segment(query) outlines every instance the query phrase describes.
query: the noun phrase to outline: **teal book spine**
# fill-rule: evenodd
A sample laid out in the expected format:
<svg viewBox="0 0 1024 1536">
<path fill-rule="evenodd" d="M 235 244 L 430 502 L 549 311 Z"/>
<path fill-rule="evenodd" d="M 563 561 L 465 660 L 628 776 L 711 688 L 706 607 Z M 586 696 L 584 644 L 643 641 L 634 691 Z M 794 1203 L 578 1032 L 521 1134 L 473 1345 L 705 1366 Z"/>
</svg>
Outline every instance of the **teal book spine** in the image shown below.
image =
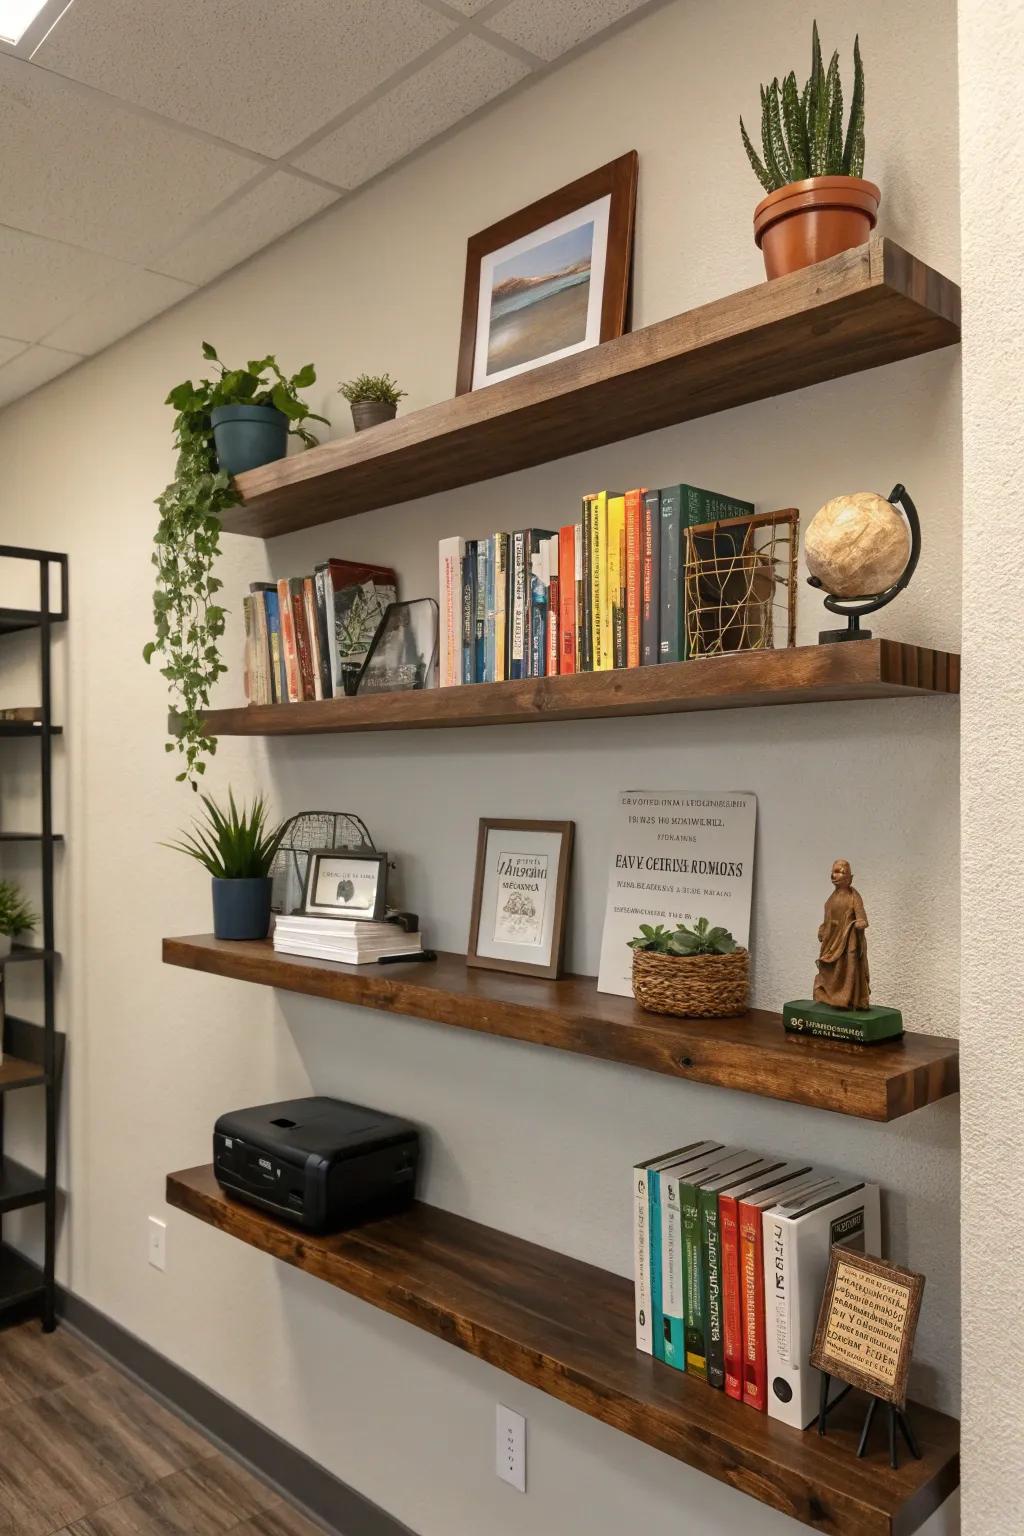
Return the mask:
<svg viewBox="0 0 1024 1536">
<path fill-rule="evenodd" d="M 702 1260 L 705 1304 L 704 1343 L 707 1382 L 713 1389 L 724 1390 L 725 1381 L 721 1245 L 718 1194 L 713 1190 L 700 1190 L 699 1196 Z"/>
<path fill-rule="evenodd" d="M 662 1278 L 662 1301 L 664 1356 L 665 1364 L 685 1372 L 684 1305 L 682 1231 L 678 1178 L 666 1176 L 662 1184 L 661 1212 L 663 1273 Z"/>
<path fill-rule="evenodd" d="M 660 1180 L 656 1170 L 648 1170 L 648 1228 L 650 1247 L 650 1265 L 651 1287 L 650 1304 L 652 1339 L 652 1351 L 655 1357 L 663 1361 L 665 1357 L 664 1325 L 662 1307 L 662 1237 L 660 1215 Z"/>
<path fill-rule="evenodd" d="M 681 1185 L 679 1195 L 682 1224 L 682 1245 L 684 1284 L 684 1302 L 685 1368 L 688 1374 L 706 1381 L 706 1361 L 704 1335 L 705 1308 L 700 1215 L 698 1192 L 694 1185 Z"/>
</svg>

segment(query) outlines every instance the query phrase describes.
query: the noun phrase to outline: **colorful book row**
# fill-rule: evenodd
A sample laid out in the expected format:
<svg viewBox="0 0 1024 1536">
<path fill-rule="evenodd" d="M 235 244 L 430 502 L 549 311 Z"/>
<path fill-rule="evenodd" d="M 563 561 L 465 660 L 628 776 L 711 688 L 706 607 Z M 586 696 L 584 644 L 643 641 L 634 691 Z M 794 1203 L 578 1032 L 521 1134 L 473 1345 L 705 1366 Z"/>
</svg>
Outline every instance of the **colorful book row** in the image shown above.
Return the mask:
<svg viewBox="0 0 1024 1536">
<path fill-rule="evenodd" d="M 636 1339 L 638 1349 L 795 1428 L 804 1429 L 819 1411 L 820 1374 L 810 1366 L 809 1356 L 831 1249 L 836 1243 L 876 1256 L 880 1247 L 880 1206 L 878 1185 L 710 1141 L 700 1141 L 635 1166 L 633 1173 Z"/>
<path fill-rule="evenodd" d="M 557 530 L 529 529 L 477 539 L 447 538 L 439 544 L 440 686 L 658 664 L 687 658 L 684 606 L 686 543 L 688 529 L 754 515 L 754 504 L 683 484 L 655 490 L 637 488 L 622 494 L 601 491 L 583 497 L 580 521 Z M 743 540 L 742 522 L 727 533 L 735 547 Z"/>
<path fill-rule="evenodd" d="M 316 567 L 313 575 L 252 584 L 243 601 L 245 632 L 245 681 L 247 702 L 254 704 L 297 702 L 344 696 L 347 683 L 357 676 L 387 605 L 397 600 L 398 584 L 393 568 L 331 558 Z"/>
</svg>

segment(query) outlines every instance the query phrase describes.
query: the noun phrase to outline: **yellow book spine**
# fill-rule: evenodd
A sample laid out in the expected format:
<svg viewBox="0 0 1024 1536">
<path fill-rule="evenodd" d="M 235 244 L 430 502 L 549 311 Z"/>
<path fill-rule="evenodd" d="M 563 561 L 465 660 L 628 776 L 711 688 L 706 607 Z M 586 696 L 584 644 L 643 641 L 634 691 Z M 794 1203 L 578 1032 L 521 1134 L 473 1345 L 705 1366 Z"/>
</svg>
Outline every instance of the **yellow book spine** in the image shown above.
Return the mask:
<svg viewBox="0 0 1024 1536">
<path fill-rule="evenodd" d="M 603 491 L 595 494 L 591 502 L 591 570 L 594 670 L 610 670 L 612 665 L 610 596 L 608 578 L 608 494 Z"/>
</svg>

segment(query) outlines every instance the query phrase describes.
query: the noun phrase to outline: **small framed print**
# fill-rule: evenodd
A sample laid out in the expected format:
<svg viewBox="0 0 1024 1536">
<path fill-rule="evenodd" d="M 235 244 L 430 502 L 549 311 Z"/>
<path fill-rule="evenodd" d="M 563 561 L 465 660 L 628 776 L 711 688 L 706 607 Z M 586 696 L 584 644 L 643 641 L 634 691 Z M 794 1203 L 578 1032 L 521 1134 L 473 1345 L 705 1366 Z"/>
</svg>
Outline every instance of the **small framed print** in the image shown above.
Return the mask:
<svg viewBox="0 0 1024 1536">
<path fill-rule="evenodd" d="M 564 947 L 568 886 L 574 831 L 573 822 L 480 819 L 467 965 L 552 978 L 560 974 Z"/>
<path fill-rule="evenodd" d="M 387 854 L 383 852 L 362 852 L 342 848 L 309 850 L 304 895 L 301 912 L 304 916 L 375 921 L 382 921 L 386 910 Z"/>
<path fill-rule="evenodd" d="M 837 1245 L 833 1247 L 810 1358 L 811 1364 L 827 1376 L 834 1377 L 901 1409 L 905 1407 L 908 1374 L 925 1281 L 924 1276 Z"/>
</svg>

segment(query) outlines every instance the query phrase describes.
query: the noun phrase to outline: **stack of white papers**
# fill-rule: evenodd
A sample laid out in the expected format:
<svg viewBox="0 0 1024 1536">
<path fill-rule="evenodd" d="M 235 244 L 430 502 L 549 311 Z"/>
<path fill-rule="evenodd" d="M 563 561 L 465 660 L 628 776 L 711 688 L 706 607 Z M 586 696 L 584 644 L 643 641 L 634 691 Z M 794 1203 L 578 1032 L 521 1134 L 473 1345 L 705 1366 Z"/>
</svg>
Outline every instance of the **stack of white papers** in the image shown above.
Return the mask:
<svg viewBox="0 0 1024 1536">
<path fill-rule="evenodd" d="M 277 916 L 272 940 L 275 951 L 285 953 L 358 965 L 375 963 L 383 955 L 413 954 L 423 949 L 420 933 L 409 934 L 395 924 L 362 920 L 291 916 Z"/>
</svg>

